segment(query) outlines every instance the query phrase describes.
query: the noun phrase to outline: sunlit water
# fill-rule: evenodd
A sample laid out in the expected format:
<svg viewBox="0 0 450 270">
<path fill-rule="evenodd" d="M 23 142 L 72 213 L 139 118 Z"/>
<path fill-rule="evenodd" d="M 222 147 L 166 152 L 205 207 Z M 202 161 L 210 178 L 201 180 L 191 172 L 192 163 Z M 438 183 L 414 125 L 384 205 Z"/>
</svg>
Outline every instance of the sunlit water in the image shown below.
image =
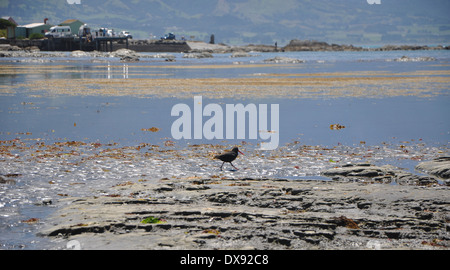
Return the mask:
<svg viewBox="0 0 450 270">
<path fill-rule="evenodd" d="M 52 241 L 35 235 L 47 216 L 58 207 L 58 199 L 67 196 L 81 196 L 108 194 L 112 186 L 129 181 L 157 181 L 163 178 L 174 179 L 195 178 L 282 178 L 298 180 L 307 179 L 328 180 L 320 175 L 324 169 L 351 162 L 369 162 L 382 165 L 391 164 L 412 171 L 419 161 L 448 154 L 450 128 L 449 83 L 441 95 L 427 97 L 407 96 L 372 98 L 339 98 L 273 99 L 264 97 L 215 99 L 205 97 L 202 103 L 233 104 L 280 104 L 280 146 L 275 151 L 259 151 L 260 140 L 174 140 L 170 131 L 175 117 L 171 117 L 171 108 L 178 103 L 184 103 L 193 108 L 193 99 L 163 98 L 142 98 L 131 96 L 89 96 L 49 95 L 24 89 L 11 93 L 4 93 L 0 98 L 0 137 L 2 149 L 0 156 L 0 173 L 7 182 L 0 184 L 0 249 L 21 249 L 64 248 L 64 242 Z M 67 52 L 67 57 L 42 58 L 28 64 L 19 58 L 0 61 L 5 74 L 0 74 L 0 85 L 4 87 L 46 79 L 90 79 L 183 78 L 250 78 L 280 74 L 300 74 L 369 72 L 402 73 L 421 71 L 448 71 L 450 56 L 449 51 L 395 51 L 391 52 L 335 52 L 253 53 L 251 57 L 230 58 L 230 54 L 218 54 L 206 59 L 184 59 L 181 54 L 175 54 L 176 62 L 167 62 L 162 59 L 146 58 L 137 63 L 124 64 L 115 58 L 71 58 Z M 233 170 L 226 164 L 223 171 L 218 170 L 222 162 L 211 159 L 214 154 L 227 150 L 233 145 L 239 145 L 245 156 L 240 156 L 233 164 L 241 170 Z M 276 56 L 304 59 L 305 63 L 293 65 L 265 65 L 263 61 Z M 390 61 L 405 55 L 411 57 L 434 57 L 437 61 L 425 62 L 400 62 Z M 339 130 L 329 129 L 331 124 L 340 124 L 346 127 Z M 31 218 L 40 219 L 34 223 L 23 222 Z"/>
</svg>

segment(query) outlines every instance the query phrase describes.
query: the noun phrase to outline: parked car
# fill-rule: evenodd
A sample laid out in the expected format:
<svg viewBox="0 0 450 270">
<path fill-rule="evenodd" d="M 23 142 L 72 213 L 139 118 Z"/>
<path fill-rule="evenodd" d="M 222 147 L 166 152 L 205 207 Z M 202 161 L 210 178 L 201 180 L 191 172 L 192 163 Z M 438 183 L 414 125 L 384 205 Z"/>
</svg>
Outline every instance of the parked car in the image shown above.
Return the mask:
<svg viewBox="0 0 450 270">
<path fill-rule="evenodd" d="M 56 38 L 72 36 L 71 28 L 68 26 L 54 26 L 52 27 L 48 30 L 50 31 L 45 33 L 45 37 L 50 38 Z"/>
<path fill-rule="evenodd" d="M 91 34 L 91 29 L 87 24 L 83 24 L 85 25 L 80 26 L 78 34 L 79 37 L 89 37 L 93 34 Z"/>
<path fill-rule="evenodd" d="M 122 31 L 119 33 L 119 37 L 127 37 L 131 39 L 133 38 L 129 31 Z"/>
<path fill-rule="evenodd" d="M 112 37 L 116 36 L 116 34 L 114 30 L 115 29 L 110 29 L 108 30 L 107 31 L 107 35 L 108 37 Z"/>
<path fill-rule="evenodd" d="M 173 33 L 169 33 L 167 34 L 163 37 L 161 37 L 161 40 L 175 40 L 176 38 L 174 34 Z"/>
</svg>

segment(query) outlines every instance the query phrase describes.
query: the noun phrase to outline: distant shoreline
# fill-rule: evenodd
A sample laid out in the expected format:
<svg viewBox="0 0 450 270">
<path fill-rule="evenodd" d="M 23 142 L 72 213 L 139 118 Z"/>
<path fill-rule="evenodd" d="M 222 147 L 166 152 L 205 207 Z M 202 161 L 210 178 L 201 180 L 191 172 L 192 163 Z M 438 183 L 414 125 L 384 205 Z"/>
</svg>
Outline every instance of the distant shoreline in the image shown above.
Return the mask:
<svg viewBox="0 0 450 270">
<path fill-rule="evenodd" d="M 304 51 L 385 51 L 408 50 L 449 50 L 450 46 L 439 45 L 435 46 L 421 45 L 383 45 L 379 47 L 365 47 L 341 44 L 330 44 L 326 42 L 306 40 L 299 40 L 295 39 L 285 46 L 279 47 L 275 45 L 251 44 L 239 46 L 222 44 L 212 44 L 200 41 L 167 41 L 161 42 L 158 40 L 129 40 L 128 49 L 138 52 L 198 52 L 221 53 L 248 52 L 281 52 Z M 3 45 L 0 50 L 5 50 L 7 44 L 21 48 L 26 50 L 30 48 L 37 50 L 48 51 L 45 44 L 49 41 L 45 39 L 37 40 L 10 40 L 4 39 L 0 41 Z M 112 48 L 113 51 L 120 49 L 126 48 L 126 44 L 114 42 Z M 73 47 L 72 51 L 77 50 L 77 47 Z M 61 48 L 54 51 L 63 51 Z"/>
</svg>

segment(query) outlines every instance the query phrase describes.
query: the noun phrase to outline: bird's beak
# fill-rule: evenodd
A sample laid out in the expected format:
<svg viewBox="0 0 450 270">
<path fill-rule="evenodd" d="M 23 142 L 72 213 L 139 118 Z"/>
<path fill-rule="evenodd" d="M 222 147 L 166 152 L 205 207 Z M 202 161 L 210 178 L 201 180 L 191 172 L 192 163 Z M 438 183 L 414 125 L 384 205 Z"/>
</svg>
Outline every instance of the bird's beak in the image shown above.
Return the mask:
<svg viewBox="0 0 450 270">
<path fill-rule="evenodd" d="M 238 150 L 240 154 L 244 155 L 244 153 L 243 153 L 239 150 Z"/>
</svg>

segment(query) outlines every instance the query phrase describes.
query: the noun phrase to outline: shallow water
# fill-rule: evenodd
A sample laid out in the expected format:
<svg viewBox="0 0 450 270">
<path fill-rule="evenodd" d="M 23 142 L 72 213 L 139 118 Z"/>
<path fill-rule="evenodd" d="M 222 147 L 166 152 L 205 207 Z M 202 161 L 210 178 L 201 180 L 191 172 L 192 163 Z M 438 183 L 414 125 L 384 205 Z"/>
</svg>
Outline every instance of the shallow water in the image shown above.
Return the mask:
<svg viewBox="0 0 450 270">
<path fill-rule="evenodd" d="M 10 62 L 24 59 L 9 59 L 0 63 L 2 73 L 0 77 L 0 173 L 9 182 L 0 184 L 0 249 L 20 249 L 65 248 L 65 242 L 40 238 L 35 235 L 47 216 L 58 207 L 58 199 L 71 196 L 108 195 L 112 186 L 128 182 L 157 181 L 161 179 L 244 178 L 274 178 L 327 180 L 319 174 L 325 169 L 352 162 L 369 162 L 381 165 L 389 164 L 413 171 L 418 162 L 449 154 L 448 147 L 450 131 L 449 114 L 449 68 L 450 53 L 446 51 L 398 51 L 394 52 L 344 52 L 254 53 L 252 57 L 230 58 L 230 54 L 216 55 L 210 59 L 184 59 L 181 54 L 176 54 L 176 62 L 166 62 L 161 59 L 143 59 L 139 62 L 124 64 L 113 58 L 89 59 L 65 57 L 43 59 L 53 61 L 38 63 Z M 190 86 L 185 96 L 134 95 L 127 82 L 135 83 L 142 79 L 167 79 L 170 83 L 160 88 L 163 92 L 171 87 L 170 82 L 183 83 L 184 79 L 200 78 L 213 79 L 226 78 L 227 91 L 236 90 L 232 84 L 234 79 L 249 78 L 338 78 L 327 85 L 314 86 L 314 80 L 309 87 L 320 93 L 309 97 L 271 96 L 255 93 L 245 97 L 229 95 L 224 99 L 205 93 L 203 104 L 217 103 L 224 109 L 226 104 L 280 104 L 280 146 L 275 151 L 259 151 L 260 139 L 212 140 L 174 140 L 170 131 L 175 117 L 170 116 L 172 107 L 178 103 L 185 103 L 193 110 L 193 96 L 204 94 L 198 85 Z M 420 79 L 416 82 L 382 80 L 378 94 L 376 81 L 372 83 L 370 96 L 365 96 L 365 83 L 361 84 L 362 93 L 345 97 L 327 96 L 321 89 L 333 89 L 341 78 L 375 77 L 379 76 L 388 77 L 392 75 Z M 93 82 L 110 78 L 124 83 L 124 92 L 102 93 L 104 82 L 91 86 L 94 93 L 70 94 L 70 90 L 81 79 Z M 220 162 L 212 159 L 214 155 L 237 144 L 245 154 L 233 163 L 241 170 L 235 171 L 225 164 L 224 171 L 219 171 Z M 266 64 L 262 61 L 276 56 L 290 57 L 307 60 L 302 64 Z M 426 62 L 397 62 L 389 61 L 404 55 L 411 57 L 434 56 L 438 61 Z M 416 87 L 419 94 L 403 94 L 403 88 Z M 64 91 L 55 91 L 65 80 L 68 86 Z M 268 92 L 290 86 L 274 85 Z M 341 130 L 329 129 L 334 124 L 342 125 Z M 302 81 L 296 81 L 296 87 L 303 88 Z M 38 222 L 23 222 L 37 217 Z M 51 199 L 52 205 L 42 205 Z M 344 89 L 348 84 L 338 86 Z"/>
</svg>

